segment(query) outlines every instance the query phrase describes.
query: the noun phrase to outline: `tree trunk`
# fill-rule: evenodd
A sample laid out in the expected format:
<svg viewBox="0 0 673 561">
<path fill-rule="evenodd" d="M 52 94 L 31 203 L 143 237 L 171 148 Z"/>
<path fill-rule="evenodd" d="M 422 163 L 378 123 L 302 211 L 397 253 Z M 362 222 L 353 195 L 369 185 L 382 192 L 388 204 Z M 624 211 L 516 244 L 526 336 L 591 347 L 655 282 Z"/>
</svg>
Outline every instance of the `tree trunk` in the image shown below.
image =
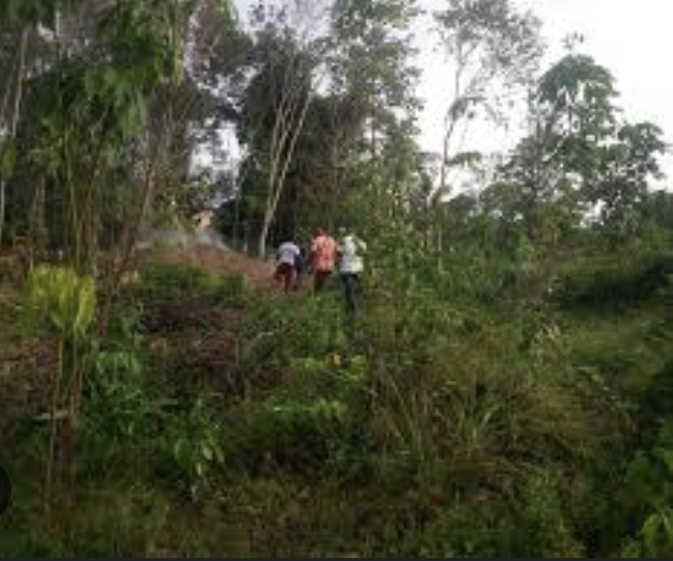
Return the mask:
<svg viewBox="0 0 673 561">
<path fill-rule="evenodd" d="M 333 229 L 338 215 L 341 188 L 340 187 L 339 157 L 340 153 L 339 148 L 339 143 L 338 139 L 335 139 L 332 146 L 331 154 L 332 188 L 332 192 L 330 197 L 329 220 L 331 228 Z"/>
<path fill-rule="evenodd" d="M 460 113 L 458 107 L 462 100 L 463 96 L 463 75 L 467 63 L 461 45 L 457 44 L 457 67 L 454 74 L 453 93 L 453 99 L 448 111 L 447 116 L 448 126 L 444 136 L 441 167 L 440 187 L 441 193 L 447 190 L 451 143 L 460 117 Z"/>
<path fill-rule="evenodd" d="M 45 514 L 49 515 L 51 511 L 52 496 L 54 475 L 54 469 L 56 461 L 56 452 L 58 429 L 57 413 L 60 405 L 61 387 L 64 370 L 64 359 L 65 341 L 63 337 L 60 337 L 58 342 L 56 371 L 52 374 L 51 387 L 51 399 L 49 415 L 50 423 L 50 428 L 49 449 L 45 477 L 45 483 L 43 501 Z"/>
<path fill-rule="evenodd" d="M 46 195 L 45 180 L 43 176 L 40 180 L 35 190 L 31 206 L 28 237 L 29 243 L 29 259 L 28 266 L 29 270 L 33 269 L 36 259 L 36 255 L 40 255 L 43 251 L 46 245 L 44 235 L 46 229 L 45 224 Z"/>
<path fill-rule="evenodd" d="M 270 209 L 268 206 L 265 212 L 261 231 L 258 243 L 257 253 L 259 258 L 264 259 L 266 256 L 267 243 L 268 237 L 273 219 L 273 213 Z"/>
<path fill-rule="evenodd" d="M 17 51 L 17 55 L 12 59 L 11 64 L 8 70 L 8 78 L 3 94 L 2 103 L 0 106 L 0 124 L 5 123 L 5 115 L 11 99 L 11 95 L 14 84 L 13 78 L 15 74 L 16 65 L 19 53 Z"/>
<path fill-rule="evenodd" d="M 14 142 L 16 138 L 22 99 L 23 76 L 25 69 L 25 64 L 28 41 L 30 28 L 27 26 L 22 29 L 19 46 L 15 85 L 12 111 L 10 117 L 6 143 Z M 0 180 L 0 248 L 2 247 L 6 209 L 6 190 L 8 178 L 4 174 Z"/>
<path fill-rule="evenodd" d="M 452 119 L 448 129 L 445 134 L 443 145 L 442 159 L 440 181 L 440 189 L 442 193 L 446 192 L 447 187 L 448 171 L 450 156 L 450 151 L 451 141 L 453 137 L 457 123 L 457 119 L 453 118 Z"/>
<path fill-rule="evenodd" d="M 281 131 L 275 152 L 272 156 L 273 164 L 270 171 L 269 184 L 269 190 L 263 223 L 258 246 L 258 254 L 260 258 L 264 258 L 266 253 L 268 237 L 285 184 L 286 177 L 293 159 L 297 141 L 302 131 L 311 102 L 311 96 L 308 92 L 294 124 L 293 117 L 296 113 L 297 107 L 290 109 L 289 120 L 286 130 Z"/>
<path fill-rule="evenodd" d="M 154 192 L 155 176 L 155 166 L 156 162 L 151 161 L 148 165 L 144 182 L 142 196 L 138 210 L 132 222 L 127 230 L 120 260 L 113 279 L 113 284 L 111 292 L 115 293 L 120 281 L 130 262 L 138 237 L 143 220 L 151 204 Z"/>
</svg>

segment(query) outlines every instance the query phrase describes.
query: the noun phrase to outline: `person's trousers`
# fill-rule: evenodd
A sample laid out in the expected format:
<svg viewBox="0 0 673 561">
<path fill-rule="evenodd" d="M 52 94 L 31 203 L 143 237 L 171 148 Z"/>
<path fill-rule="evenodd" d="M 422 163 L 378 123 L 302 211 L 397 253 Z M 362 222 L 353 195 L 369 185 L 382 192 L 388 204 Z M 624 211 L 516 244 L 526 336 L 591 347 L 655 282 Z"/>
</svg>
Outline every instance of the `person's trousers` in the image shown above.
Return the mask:
<svg viewBox="0 0 673 561">
<path fill-rule="evenodd" d="M 290 264 L 286 263 L 282 263 L 277 266 L 276 272 L 274 276 L 275 280 L 283 283 L 284 289 L 287 293 L 292 289 L 295 279 L 295 271 L 294 267 Z"/>
<path fill-rule="evenodd" d="M 331 271 L 324 271 L 316 270 L 314 273 L 314 292 L 317 293 L 321 292 L 324 288 L 329 278 L 331 277 L 332 273 Z"/>
<path fill-rule="evenodd" d="M 361 292 L 360 278 L 358 274 L 354 273 L 342 273 L 341 276 L 344 292 L 347 310 L 351 313 L 355 313 L 359 307 L 359 303 Z"/>
</svg>

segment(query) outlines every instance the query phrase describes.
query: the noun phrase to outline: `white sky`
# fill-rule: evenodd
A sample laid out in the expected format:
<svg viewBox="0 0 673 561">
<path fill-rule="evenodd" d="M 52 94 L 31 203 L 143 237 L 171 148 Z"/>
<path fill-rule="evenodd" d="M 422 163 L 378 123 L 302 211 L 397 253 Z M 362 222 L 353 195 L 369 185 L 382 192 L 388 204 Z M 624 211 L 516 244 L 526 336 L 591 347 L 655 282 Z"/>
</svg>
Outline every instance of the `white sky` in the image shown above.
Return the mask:
<svg viewBox="0 0 673 561">
<path fill-rule="evenodd" d="M 519 5 L 530 8 L 543 21 L 543 34 L 548 46 L 544 69 L 563 55 L 562 42 L 568 34 L 579 32 L 586 38 L 580 50 L 590 55 L 614 74 L 621 96 L 619 103 L 628 119 L 633 121 L 650 120 L 662 128 L 667 142 L 673 142 L 673 73 L 669 61 L 673 55 L 673 0 L 516 0 Z M 434 49 L 436 39 L 426 39 L 420 44 L 422 51 L 422 66 L 424 73 L 419 92 L 427 104 L 421 118 L 422 144 L 425 149 L 439 152 L 442 142 L 442 124 L 448 101 L 442 94 L 447 84 L 447 67 L 442 54 Z M 518 136 L 513 132 L 491 130 L 474 133 L 465 148 L 499 149 L 513 144 Z M 421 5 L 428 10 L 436 10 L 445 3 L 441 0 L 421 0 Z M 663 164 L 669 175 L 673 177 L 673 157 L 670 153 Z"/>
</svg>

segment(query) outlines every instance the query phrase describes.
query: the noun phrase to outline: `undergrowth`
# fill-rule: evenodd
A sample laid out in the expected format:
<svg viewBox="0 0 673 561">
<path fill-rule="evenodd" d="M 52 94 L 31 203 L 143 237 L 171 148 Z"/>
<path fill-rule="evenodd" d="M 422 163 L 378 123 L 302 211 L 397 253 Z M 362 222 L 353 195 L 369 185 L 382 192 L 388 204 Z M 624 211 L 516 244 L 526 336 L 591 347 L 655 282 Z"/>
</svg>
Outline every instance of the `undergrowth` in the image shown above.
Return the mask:
<svg viewBox="0 0 673 561">
<path fill-rule="evenodd" d="M 671 363 L 671 326 L 660 305 L 670 289 L 659 265 L 633 266 L 634 275 L 615 274 L 611 267 L 598 274 L 565 272 L 558 289 L 538 300 L 512 301 L 492 311 L 478 299 L 451 299 L 450 292 L 421 285 L 405 293 L 369 293 L 366 310 L 355 319 L 344 313 L 336 289 L 317 299 L 300 293 L 284 297 L 262 297 L 248 292 L 238 277 L 219 277 L 184 267 L 150 268 L 114 311 L 108 337 L 93 343 L 87 361 L 87 387 L 78 444 L 76 510 L 46 519 L 38 507 L 46 428 L 27 417 L 20 430 L 17 459 L 7 467 L 15 481 L 15 501 L 0 530 L 0 551 L 6 556 L 435 557 L 538 557 L 663 556 L 671 553 Z M 605 299 L 630 303 L 626 314 L 604 307 Z M 617 290 L 633 281 L 639 294 Z"/>
</svg>

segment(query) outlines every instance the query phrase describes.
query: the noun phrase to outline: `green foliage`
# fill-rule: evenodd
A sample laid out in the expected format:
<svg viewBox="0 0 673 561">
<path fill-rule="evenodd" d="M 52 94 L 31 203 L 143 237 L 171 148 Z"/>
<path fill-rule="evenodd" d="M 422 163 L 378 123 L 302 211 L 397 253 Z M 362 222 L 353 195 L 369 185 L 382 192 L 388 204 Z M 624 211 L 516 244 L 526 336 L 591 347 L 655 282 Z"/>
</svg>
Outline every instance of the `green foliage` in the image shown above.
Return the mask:
<svg viewBox="0 0 673 561">
<path fill-rule="evenodd" d="M 224 434 L 222 424 L 219 418 L 220 411 L 216 406 L 217 402 L 212 395 L 197 395 L 187 411 L 169 410 L 159 446 L 160 464 L 159 472 L 165 471 L 168 477 L 173 478 L 187 487 L 193 498 L 197 498 L 202 492 L 210 490 L 209 484 L 213 482 L 213 475 L 222 470 L 225 464 Z"/>
<path fill-rule="evenodd" d="M 353 551 L 363 556 L 576 557 L 612 554 L 622 546 L 630 554 L 667 554 L 669 454 L 664 436 L 631 464 L 626 475 L 622 468 L 632 452 L 634 411 L 622 402 L 642 397 L 645 412 L 648 391 L 664 387 L 655 374 L 656 341 L 667 339 L 660 314 L 629 319 L 623 329 L 613 329 L 614 310 L 602 325 L 586 305 L 556 309 L 510 294 L 511 306 L 493 306 L 480 301 L 487 292 L 497 299 L 497 266 L 484 261 L 483 279 L 470 288 L 468 276 L 450 290 L 433 285 L 441 276 L 411 278 L 419 270 L 393 269 L 395 275 L 368 278 L 379 289 L 368 293 L 366 311 L 354 321 L 347 319 L 334 293 L 311 299 L 299 293 L 283 299 L 251 297 L 227 303 L 212 299 L 214 284 L 190 267 L 149 268 L 135 297 L 113 312 L 108 338 L 95 347 L 84 409 L 79 476 L 85 489 L 98 489 L 98 495 L 84 493 L 83 508 L 95 508 L 99 497 L 123 480 L 139 485 L 167 509 L 205 509 L 212 499 L 215 517 L 198 514 L 198 531 L 181 526 L 167 533 L 190 537 L 177 549 L 212 554 L 230 551 L 287 554 Z M 243 306 L 241 323 L 216 327 L 241 332 L 241 349 L 227 374 L 245 380 L 242 393 L 214 395 L 207 382 L 176 378 L 171 361 L 151 361 L 154 332 L 141 325 L 162 307 L 173 308 L 186 302 L 201 306 Z M 11 547 L 25 551 L 146 552 L 142 537 L 166 542 L 165 517 L 153 524 L 115 525 L 106 537 L 101 529 L 108 519 L 102 514 L 75 523 L 72 540 L 11 541 Z M 629 394 L 613 381 L 618 353 L 631 362 L 646 342 L 652 357 L 629 374 L 642 380 L 638 393 Z M 223 518 L 223 526 L 254 528 L 254 536 L 244 539 L 220 530 L 212 520 Z M 163 325 L 161 335 L 192 336 L 182 326 Z M 624 265 L 643 271 L 650 265 L 624 257 Z M 460 272 L 459 264 L 447 260 L 445 274 Z M 648 298 L 658 302 L 663 293 L 648 292 Z M 136 506 L 126 505 L 130 517 L 137 516 Z M 395 262 L 388 255 L 375 266 Z M 116 528 L 127 528 L 123 540 Z"/>
<path fill-rule="evenodd" d="M 278 466 L 292 472 L 316 476 L 332 458 L 339 448 L 343 447 L 348 411 L 343 403 L 335 399 L 318 398 L 314 401 L 305 399 L 299 402 L 280 398 L 273 398 L 246 413 L 246 417 L 241 434 L 236 439 L 242 439 L 239 452 L 249 465 L 262 467 L 264 462 L 270 463 L 269 467 Z"/>
<path fill-rule="evenodd" d="M 638 457 L 630 464 L 626 480 L 627 496 L 627 504 L 638 520 L 639 529 L 635 537 L 628 540 L 625 546 L 623 557 L 637 558 L 644 557 L 666 557 L 673 554 L 673 473 L 673 425 L 670 419 L 664 423 L 652 453 Z"/>
<path fill-rule="evenodd" d="M 91 467 L 91 474 L 105 473 L 97 470 L 107 465 L 109 469 L 121 462 L 128 461 L 124 451 L 133 450 L 138 454 L 150 454 L 154 445 L 153 440 L 161 433 L 161 424 L 173 400 L 159 396 L 148 382 L 148 375 L 142 352 L 142 339 L 139 334 L 140 324 L 140 313 L 135 308 L 129 307 L 116 313 L 112 323 L 109 342 L 96 345 L 90 359 L 91 367 L 94 375 L 89 378 L 85 403 L 85 429 L 84 436 L 86 453 L 83 462 Z M 144 462 L 139 456 L 138 461 Z"/>
<path fill-rule="evenodd" d="M 540 23 L 532 13 L 520 11 L 508 0 L 482 0 L 467 2 L 460 0 L 448 0 L 445 8 L 435 14 L 446 47 L 449 53 L 456 58 L 459 65 L 468 67 L 466 95 L 454 101 L 456 111 L 464 111 L 474 105 L 484 101 L 483 96 L 488 80 L 501 79 L 510 84 L 525 83 L 530 79 L 531 71 L 535 69 L 542 51 L 539 34 Z M 470 72 L 478 76 L 469 76 Z"/>
<path fill-rule="evenodd" d="M 19 537 L 7 542 L 0 535 L 0 550 L 5 555 L 20 557 L 49 557 L 53 558 L 68 557 L 94 557 L 114 554 L 123 557 L 142 554 L 148 556 L 155 555 L 153 541 L 163 539 L 162 533 L 169 524 L 170 504 L 165 496 L 148 487 L 136 484 L 132 486 L 120 485 L 92 491 L 83 496 L 74 522 L 78 529 L 77 533 L 67 535 L 41 525 L 23 527 Z"/>
<path fill-rule="evenodd" d="M 32 397 L 9 469 L 17 481 L 16 505 L 0 534 L 1 554 L 60 556 L 419 557 L 651 557 L 672 555 L 671 324 L 667 308 L 672 293 L 670 196 L 647 192 L 648 181 L 658 175 L 663 133 L 654 125 L 624 121 L 616 107 L 615 78 L 590 57 L 570 54 L 546 71 L 531 94 L 532 135 L 524 139 L 488 183 L 488 159 L 471 151 L 445 155 L 443 165 L 472 172 L 481 192 L 444 200 L 449 189 L 434 190 L 436 162 L 416 145 L 414 79 L 407 33 L 416 13 L 413 1 L 337 0 L 330 13 L 329 38 L 306 46 L 281 9 L 278 21 L 259 20 L 254 38 L 238 29 L 234 47 L 219 37 L 214 59 L 206 54 L 224 16 L 220 2 L 122 0 L 94 17 L 83 41 L 65 45 L 56 59 L 38 54 L 29 64 L 29 92 L 16 141 L 2 147 L 0 174 L 43 185 L 45 202 L 12 182 L 12 219 L 23 202 L 35 219 L 48 215 L 53 246 L 64 247 L 75 269 L 41 266 L 31 272 L 21 309 L 27 322 L 59 337 L 65 365 L 87 376 L 76 441 L 51 447 L 72 462 L 77 507 L 48 528 L 37 504 L 47 431 L 33 419 L 32 403 L 41 412 L 41 396 Z M 156 208 L 189 208 L 208 194 L 190 178 L 186 163 L 195 143 L 232 121 L 247 151 L 243 174 L 231 181 L 233 228 L 255 235 L 274 161 L 269 138 L 310 99 L 301 137 L 274 153 L 280 161 L 291 151 L 274 237 L 342 222 L 355 228 L 368 245 L 362 310 L 354 317 L 345 314 L 335 285 L 319 297 L 248 292 L 243 275 L 219 275 L 191 265 L 148 265 L 112 306 L 105 337 L 94 340 L 95 281 L 79 272 L 95 270 L 98 239 L 119 240 L 144 184 Z M 480 107 L 491 111 L 491 87 L 525 85 L 540 54 L 537 19 L 504 0 L 448 1 L 436 18 L 450 53 L 465 58 L 449 120 L 474 120 Z M 48 26 L 58 2 L 13 0 L 11 21 Z M 0 348 L 0 360 L 26 361 L 30 373 L 52 360 L 50 353 Z M 323 65 L 329 75 L 328 92 L 312 83 L 313 71 Z M 0 371 L 0 395 L 23 396 Z M 186 165 L 176 174 L 165 173 L 174 156 Z M 278 90 L 294 79 L 291 103 Z M 79 384 L 66 380 L 67 396 Z"/>
<path fill-rule="evenodd" d="M 7 0 L 0 9 L 0 13 L 10 22 L 18 22 L 26 24 L 30 23 L 35 24 L 41 23 L 48 24 L 52 22 L 55 11 L 64 3 L 62 0 Z"/>
<path fill-rule="evenodd" d="M 620 256 L 611 256 L 609 259 L 594 257 L 589 260 L 579 260 L 570 268 L 560 273 L 553 298 L 564 305 L 602 307 L 613 306 L 624 306 L 656 296 L 669 286 L 669 279 L 673 269 L 673 255 L 666 253 L 655 253 L 649 255 L 645 254 L 634 257 L 624 254 Z"/>
<path fill-rule="evenodd" d="M 245 277 L 241 274 L 220 274 L 209 272 L 194 266 L 156 265 L 143 272 L 139 289 L 140 295 L 152 300 L 166 300 L 186 298 L 204 298 L 214 303 L 219 302 L 237 303 L 245 296 Z"/>
<path fill-rule="evenodd" d="M 580 135 L 593 134 L 606 134 L 615 120 L 613 101 L 617 94 L 614 83 L 614 77 L 608 70 L 598 64 L 590 56 L 570 54 L 562 59 L 546 72 L 540 83 L 538 96 L 543 104 L 548 104 L 552 113 L 557 115 L 568 127 L 578 125 L 577 131 Z"/>
<path fill-rule="evenodd" d="M 84 338 L 94 319 L 95 305 L 95 284 L 91 277 L 79 275 L 71 269 L 41 265 L 32 272 L 28 280 L 26 294 L 22 308 L 27 324 L 40 327 L 52 332 L 60 337 L 78 340 Z"/>
<path fill-rule="evenodd" d="M 569 53 L 543 75 L 535 91 L 531 116 L 537 124 L 535 132 L 519 144 L 501 172 L 505 179 L 515 181 L 514 191 L 509 193 L 507 214 L 511 221 L 512 209 L 523 221 L 529 232 L 534 232 L 536 238 L 549 237 L 550 230 L 561 227 L 554 237 L 557 246 L 562 230 L 577 229 L 590 210 L 600 205 L 596 222 L 613 243 L 622 242 L 641 228 L 643 207 L 646 200 L 649 181 L 661 175 L 659 159 L 665 150 L 661 129 L 650 123 L 631 124 L 622 117 L 615 103 L 617 95 L 614 76 L 588 56 Z"/>
<path fill-rule="evenodd" d="M 0 151 L 0 178 L 6 179 L 10 177 L 14 171 L 16 164 L 16 158 L 17 156 L 15 143 L 10 140 L 7 140 L 2 143 Z"/>
<path fill-rule="evenodd" d="M 112 344 L 98 348 L 92 359 L 96 375 L 89 384 L 86 412 L 85 438 L 87 454 L 84 461 L 95 478 L 98 468 L 108 467 L 100 473 L 128 470 L 130 466 L 142 473 L 159 474 L 168 481 L 176 482 L 195 498 L 206 488 L 213 470 L 224 463 L 223 432 L 219 421 L 216 396 L 202 394 L 173 397 L 161 391 L 152 376 L 142 350 L 143 338 L 139 335 L 141 315 L 133 308 L 128 308 L 118 315 L 113 330 Z"/>
</svg>

